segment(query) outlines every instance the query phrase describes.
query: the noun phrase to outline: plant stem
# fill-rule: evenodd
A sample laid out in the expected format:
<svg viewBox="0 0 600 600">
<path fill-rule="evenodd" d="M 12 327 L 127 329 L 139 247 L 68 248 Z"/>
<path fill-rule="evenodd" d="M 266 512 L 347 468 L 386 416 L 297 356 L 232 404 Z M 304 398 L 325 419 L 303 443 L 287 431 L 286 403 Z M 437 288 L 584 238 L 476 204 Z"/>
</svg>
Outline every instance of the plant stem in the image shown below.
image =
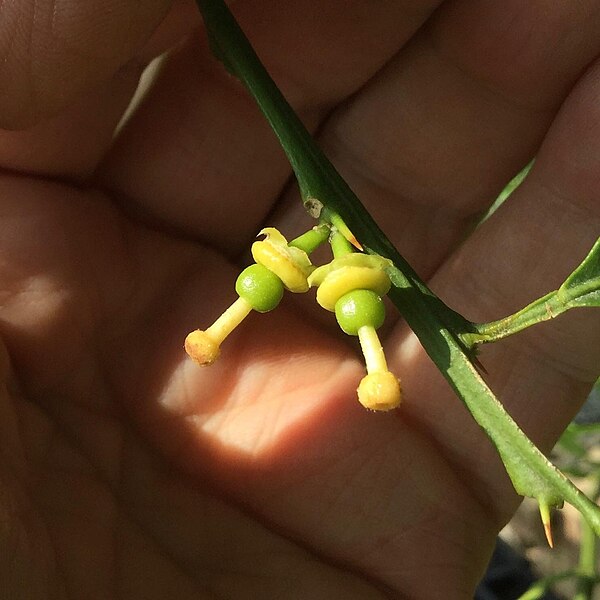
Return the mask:
<svg viewBox="0 0 600 600">
<path fill-rule="evenodd" d="M 411 291 L 410 295 L 392 295 L 392 299 L 407 321 L 412 317 L 408 313 L 418 312 L 417 320 L 429 320 L 431 310 L 436 313 L 437 321 L 442 320 L 447 328 L 455 332 L 472 331 L 472 324 L 461 315 L 452 310 L 433 294 L 385 235 L 354 193 L 313 140 L 311 136 L 270 77 L 223 0 L 196 0 L 204 19 L 213 53 L 224 62 L 225 66 L 245 84 L 277 136 L 296 176 L 303 201 L 312 206 L 316 200 L 323 205 L 322 216 L 336 226 L 348 238 L 360 231 L 360 242 L 367 252 L 389 258 L 395 265 L 390 271 L 390 278 L 396 287 Z M 439 321 L 429 325 L 438 332 Z M 422 311 L 424 301 L 429 307 L 430 311 Z M 418 326 L 414 330 L 419 335 Z"/>
<path fill-rule="evenodd" d="M 581 538 L 579 552 L 579 561 L 577 569 L 578 581 L 577 586 L 577 590 L 574 600 L 592 600 L 594 589 L 596 585 L 598 576 L 597 571 L 597 548 L 598 548 L 596 535 L 592 528 L 585 520 L 581 519 Z M 600 478 L 597 473 L 595 493 L 591 497 L 597 500 L 600 494 Z"/>
<path fill-rule="evenodd" d="M 573 600 L 592 600 L 596 580 L 597 539 L 595 533 L 586 521 L 581 519 L 581 535 L 579 561 L 577 572 L 578 578 L 576 595 Z"/>
<path fill-rule="evenodd" d="M 462 334 L 461 338 L 469 347 L 476 344 L 494 342 L 519 332 L 535 324 L 555 318 L 570 308 L 560 297 L 558 289 L 540 298 L 513 314 L 498 320 L 487 323 L 474 324 L 474 332 Z"/>
<path fill-rule="evenodd" d="M 211 47 L 215 55 L 223 61 L 227 69 L 242 80 L 256 101 L 278 138 L 296 175 L 303 200 L 314 199 L 323 200 L 318 192 L 320 186 L 309 170 L 303 167 L 303 163 L 307 161 L 317 164 L 323 160 L 320 151 L 313 146 L 311 136 L 267 73 L 239 26 L 223 1 L 197 0 L 207 26 Z M 289 152 L 291 147 L 301 147 L 302 152 Z"/>
<path fill-rule="evenodd" d="M 589 253 L 558 289 L 534 301 L 524 308 L 509 316 L 489 323 L 473 324 L 473 331 L 461 334 L 461 338 L 468 348 L 476 344 L 494 342 L 536 324 L 556 317 L 568 310 L 577 307 L 600 307 L 600 237 L 595 243 Z"/>
<path fill-rule="evenodd" d="M 343 256 L 355 252 L 351 244 L 342 234 L 336 231 L 332 234 L 330 241 L 331 246 L 334 258 L 338 258 Z"/>
<path fill-rule="evenodd" d="M 301 249 L 309 255 L 328 239 L 330 232 L 330 228 L 326 223 L 322 223 L 289 242 L 289 246 L 295 247 Z"/>
</svg>

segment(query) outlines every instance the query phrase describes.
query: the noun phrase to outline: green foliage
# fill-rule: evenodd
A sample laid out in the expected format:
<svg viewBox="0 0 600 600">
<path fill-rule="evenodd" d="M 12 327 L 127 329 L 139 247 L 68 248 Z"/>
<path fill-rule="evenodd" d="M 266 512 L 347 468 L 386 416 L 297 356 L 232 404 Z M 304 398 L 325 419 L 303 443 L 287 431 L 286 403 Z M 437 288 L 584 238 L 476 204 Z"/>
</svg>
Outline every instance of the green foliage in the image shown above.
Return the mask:
<svg viewBox="0 0 600 600">
<path fill-rule="evenodd" d="M 477 227 L 490 218 L 523 182 L 527 176 L 533 165 L 533 161 L 532 161 L 524 168 L 507 184 L 488 210 L 486 211 L 477 224 Z"/>
<path fill-rule="evenodd" d="M 580 307 L 600 307 L 600 239 L 599 237 L 590 252 L 584 260 L 567 279 L 558 290 L 556 294 L 559 299 L 567 308 Z"/>
</svg>

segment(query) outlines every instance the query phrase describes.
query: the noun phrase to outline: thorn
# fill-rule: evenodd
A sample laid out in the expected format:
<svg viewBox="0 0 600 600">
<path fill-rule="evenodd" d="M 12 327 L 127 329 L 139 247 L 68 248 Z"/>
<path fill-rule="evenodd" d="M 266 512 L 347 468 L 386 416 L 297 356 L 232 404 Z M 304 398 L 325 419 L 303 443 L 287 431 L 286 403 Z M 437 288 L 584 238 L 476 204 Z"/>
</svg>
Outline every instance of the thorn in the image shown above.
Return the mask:
<svg viewBox="0 0 600 600">
<path fill-rule="evenodd" d="M 364 251 L 364 249 L 362 246 L 355 237 L 355 236 L 351 234 L 351 236 L 348 240 L 350 243 L 360 251 Z"/>
<path fill-rule="evenodd" d="M 554 547 L 552 532 L 551 527 L 551 523 L 550 506 L 544 501 L 539 501 L 539 506 L 541 518 L 543 524 L 546 537 L 548 543 L 550 548 Z"/>
<path fill-rule="evenodd" d="M 360 251 L 364 251 L 364 249 L 358 241 L 355 236 L 348 227 L 342 219 L 336 212 L 331 215 L 331 222 L 343 236 L 351 244 Z"/>
<path fill-rule="evenodd" d="M 544 523 L 544 527 L 546 538 L 550 548 L 552 549 L 554 546 L 552 534 L 551 525 L 550 523 Z"/>
<path fill-rule="evenodd" d="M 346 239 L 353 246 L 362 252 L 364 249 L 358 241 L 354 235 L 344 223 L 341 227 L 338 224 L 338 230 Z"/>
</svg>

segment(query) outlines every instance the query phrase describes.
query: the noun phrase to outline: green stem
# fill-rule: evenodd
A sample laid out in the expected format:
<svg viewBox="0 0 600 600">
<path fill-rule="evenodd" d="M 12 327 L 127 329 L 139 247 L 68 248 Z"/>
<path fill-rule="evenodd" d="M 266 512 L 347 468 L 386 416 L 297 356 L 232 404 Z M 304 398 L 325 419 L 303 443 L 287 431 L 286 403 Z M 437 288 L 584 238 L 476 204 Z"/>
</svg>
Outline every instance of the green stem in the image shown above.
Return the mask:
<svg viewBox="0 0 600 600">
<path fill-rule="evenodd" d="M 313 252 L 328 239 L 330 232 L 330 227 L 325 223 L 321 223 L 321 224 L 313 228 L 289 242 L 289 246 L 295 247 L 301 249 L 309 255 Z"/>
<path fill-rule="evenodd" d="M 468 347 L 477 344 L 494 342 L 519 332 L 535 324 L 555 318 L 571 308 L 560 296 L 558 289 L 536 300 L 527 306 L 513 314 L 498 320 L 487 323 L 474 324 L 474 332 L 464 334 L 460 337 Z"/>
<path fill-rule="evenodd" d="M 578 579 L 577 588 L 577 592 L 573 600 L 592 600 L 594 590 L 596 583 L 596 569 L 597 541 L 595 533 L 588 523 L 582 520 L 581 526 L 582 530 L 582 537 L 580 543 L 580 548 L 579 563 L 577 571 Z"/>
<path fill-rule="evenodd" d="M 340 233 L 337 231 L 335 231 L 330 238 L 330 242 L 334 258 L 338 258 L 343 256 L 354 252 L 353 248 L 349 241 Z"/>
<path fill-rule="evenodd" d="M 296 175 L 305 204 L 316 199 L 328 210 L 338 214 L 356 236 L 366 252 L 389 258 L 394 266 L 387 269 L 392 285 L 389 296 L 419 339 L 424 348 L 459 397 L 496 446 L 516 490 L 520 494 L 538 498 L 549 506 L 559 506 L 565 500 L 577 507 L 593 526 L 596 532 L 600 534 L 600 510 L 592 503 L 561 473 L 553 466 L 525 435 L 496 398 L 477 370 L 461 335 L 474 331 L 471 323 L 448 307 L 434 295 L 387 238 L 343 179 L 318 147 L 263 67 L 223 0 L 197 0 L 214 50 L 230 70 L 241 79 L 255 99 L 278 137 Z"/>
<path fill-rule="evenodd" d="M 577 571 L 578 579 L 577 592 L 573 600 L 590 600 L 592 599 L 598 576 L 597 571 L 597 550 L 598 548 L 596 534 L 590 525 L 585 521 L 581 519 L 581 538 L 579 552 L 579 561 Z M 595 493 L 591 496 L 596 499 L 600 496 L 600 478 L 597 477 Z"/>
<path fill-rule="evenodd" d="M 395 265 L 394 278 L 400 287 L 415 289 L 422 300 L 454 331 L 464 332 L 472 331 L 472 324 L 461 315 L 453 311 L 431 292 L 384 234 L 354 193 L 313 140 L 310 134 L 287 102 L 262 64 L 223 0 L 196 0 L 204 19 L 212 49 L 216 56 L 222 60 L 227 68 L 243 82 L 261 110 L 278 138 L 296 176 L 303 201 L 314 208 L 315 201 L 323 205 L 322 215 L 340 230 L 354 233 L 361 232 L 360 241 L 368 252 L 390 258 Z M 403 315 L 406 302 L 396 297 L 398 308 Z"/>
</svg>

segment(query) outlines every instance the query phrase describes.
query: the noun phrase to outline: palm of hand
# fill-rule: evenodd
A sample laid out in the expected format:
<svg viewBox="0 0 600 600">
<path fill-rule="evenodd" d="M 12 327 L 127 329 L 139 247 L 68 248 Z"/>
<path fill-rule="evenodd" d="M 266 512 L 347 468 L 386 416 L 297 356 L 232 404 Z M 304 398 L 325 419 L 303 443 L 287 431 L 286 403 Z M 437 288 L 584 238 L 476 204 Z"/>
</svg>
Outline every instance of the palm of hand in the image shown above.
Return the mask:
<svg viewBox="0 0 600 600">
<path fill-rule="evenodd" d="M 396 419 L 373 418 L 356 405 L 353 389 L 362 369 L 344 348 L 295 316 L 292 308 L 270 316 L 269 333 L 256 318 L 209 372 L 186 361 L 180 343 L 204 296 L 219 279 L 229 280 L 225 260 L 210 252 L 131 223 L 100 194 L 75 191 L 59 185 L 16 179 L 5 183 L 6 228 L 2 244 L 5 320 L 13 324 L 4 337 L 18 371 L 5 366 L 7 382 L 2 401 L 2 434 L 6 452 L 4 501 L 14 521 L 9 538 L 17 558 L 10 573 L 17 597 L 24 587 L 40 593 L 137 597 L 268 597 L 283 594 L 287 597 L 379 597 L 384 595 L 372 581 L 379 568 L 393 569 L 396 554 L 410 548 L 414 568 L 420 568 L 419 545 L 431 556 L 431 542 L 441 534 L 440 559 L 448 552 L 444 521 L 463 529 L 453 508 L 466 506 L 484 522 L 484 516 L 427 439 Z M 464 551 L 461 562 L 473 561 L 482 549 L 473 538 L 473 547 Z M 290 353 L 289 335 L 296 341 Z"/>
<path fill-rule="evenodd" d="M 231 180 L 220 172 L 203 182 L 207 198 L 224 194 L 228 218 L 207 208 L 195 217 L 196 193 L 172 166 L 169 142 L 151 154 L 154 133 L 139 134 L 154 111 L 165 107 L 160 85 L 152 101 L 130 125 L 95 179 L 99 189 L 129 194 L 152 218 L 152 229 L 129 208 L 122 210 L 110 194 L 8 173 L 2 177 L 3 219 L 1 228 L 2 336 L 7 354 L 0 418 L 2 506 L 11 523 L 4 532 L 13 561 L 0 563 L 13 595 L 93 597 L 376 598 L 402 593 L 408 597 L 467 598 L 484 565 L 496 531 L 516 501 L 491 449 L 400 325 L 389 336 L 393 365 L 404 381 L 408 402 L 395 417 L 366 414 L 355 402 L 355 387 L 363 368 L 343 340 L 307 322 L 291 300 L 271 315 L 253 318 L 229 343 L 217 365 L 204 371 L 187 362 L 180 347 L 188 329 L 208 323 L 230 300 L 235 269 L 219 250 L 238 253 L 271 208 L 255 199 L 280 191 L 288 171 L 258 118 L 234 92 L 228 111 L 248 126 L 240 157 L 255 143 L 260 162 L 272 157 L 275 165 L 268 181 L 248 175 L 252 165 Z M 574 408 L 562 401 L 583 390 L 594 365 L 577 377 L 556 365 L 569 353 L 582 357 L 581 341 L 573 341 L 552 361 L 542 363 L 513 345 L 487 355 L 512 407 L 542 443 L 549 444 Z M 417 231 L 445 239 L 422 259 L 425 235 L 406 242 L 408 255 L 427 274 L 442 262 L 473 206 L 461 207 L 448 235 L 426 221 L 431 208 L 391 204 L 387 208 L 412 217 Z M 439 288 L 459 298 L 452 281 L 477 264 L 476 256 L 506 234 L 501 221 L 446 262 L 436 277 Z M 553 385 L 554 422 L 541 429 L 524 399 L 529 394 L 511 386 L 515 370 L 539 368 L 538 397 Z M 368 106 L 379 94 L 377 84 L 344 114 L 326 141 L 336 153 L 336 133 L 378 112 Z M 596 229 L 584 208 L 568 212 L 566 229 L 588 239 Z M 182 49 L 163 79 L 171 84 L 189 65 L 191 49 Z M 534 203 L 546 174 L 541 159 L 537 178 L 523 194 L 523 203 Z M 553 230 L 513 234 L 516 245 L 542 243 Z M 173 185 L 183 205 L 155 208 Z M 356 174 L 355 187 L 368 198 L 378 188 Z M 520 266 L 496 269 L 492 279 L 509 279 Z M 180 233 L 185 228 L 205 241 L 204 247 L 186 240 Z M 190 156 L 210 165 L 214 157 L 195 148 Z M 155 158 L 167 165 L 154 177 L 147 178 Z M 517 209 L 504 218 L 509 224 L 521 218 Z M 571 320 L 571 327 L 590 328 L 589 322 Z M 140 147 L 149 167 L 135 162 Z M 17 147 L 15 134 L 6 134 L 9 146 Z M 173 126 L 174 114 L 167 114 L 165 128 Z M 385 200 L 374 211 L 386 215 Z M 563 341 L 564 328 L 552 333 Z M 252 184 L 246 197 L 237 195 Z"/>
</svg>

